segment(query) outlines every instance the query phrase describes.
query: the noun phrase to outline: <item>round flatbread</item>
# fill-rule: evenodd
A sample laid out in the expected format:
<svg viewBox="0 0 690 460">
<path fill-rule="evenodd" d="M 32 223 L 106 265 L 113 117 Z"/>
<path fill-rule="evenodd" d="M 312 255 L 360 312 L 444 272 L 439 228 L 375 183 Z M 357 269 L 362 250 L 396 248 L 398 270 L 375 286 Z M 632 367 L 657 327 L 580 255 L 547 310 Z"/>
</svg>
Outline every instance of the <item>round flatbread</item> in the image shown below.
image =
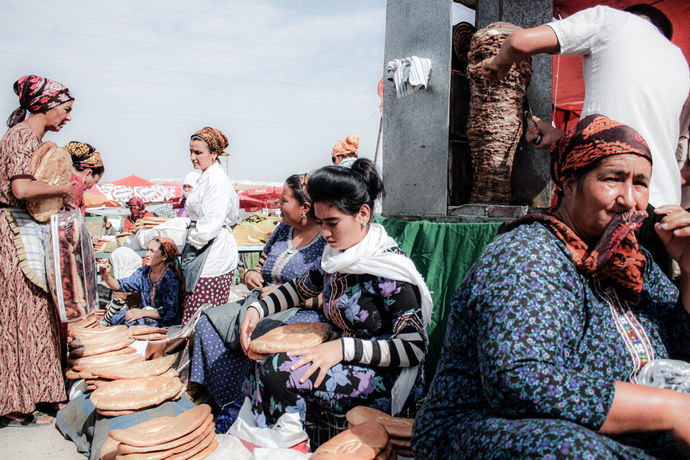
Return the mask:
<svg viewBox="0 0 690 460">
<path fill-rule="evenodd" d="M 263 355 L 276 353 L 293 351 L 311 347 L 318 345 L 324 342 L 329 336 L 331 328 L 329 324 L 325 323 L 296 322 L 292 324 L 279 327 L 272 330 L 260 337 L 252 341 L 249 346 L 249 351 L 255 355 Z"/>
</svg>

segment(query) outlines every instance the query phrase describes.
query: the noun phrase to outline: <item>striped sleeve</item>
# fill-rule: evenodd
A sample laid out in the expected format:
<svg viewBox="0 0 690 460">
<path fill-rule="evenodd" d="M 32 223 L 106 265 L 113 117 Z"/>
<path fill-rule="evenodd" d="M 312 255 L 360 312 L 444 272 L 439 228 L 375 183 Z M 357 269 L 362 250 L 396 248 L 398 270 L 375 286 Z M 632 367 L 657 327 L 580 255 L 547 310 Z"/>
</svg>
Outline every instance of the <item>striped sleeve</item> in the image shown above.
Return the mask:
<svg viewBox="0 0 690 460">
<path fill-rule="evenodd" d="M 393 333 L 390 338 L 381 340 L 371 340 L 348 337 L 342 337 L 344 361 L 354 363 L 383 367 L 411 367 L 423 362 L 426 350 L 426 346 L 421 318 L 421 302 L 418 288 L 408 283 L 398 283 L 399 291 L 388 299 L 390 308 L 393 318 Z"/>
<path fill-rule="evenodd" d="M 319 295 L 322 289 L 323 275 L 317 270 L 313 270 L 296 279 L 282 285 L 265 297 L 257 302 L 252 303 L 250 306 L 255 308 L 259 311 L 261 318 L 289 308 L 304 304 L 305 300 Z"/>
</svg>

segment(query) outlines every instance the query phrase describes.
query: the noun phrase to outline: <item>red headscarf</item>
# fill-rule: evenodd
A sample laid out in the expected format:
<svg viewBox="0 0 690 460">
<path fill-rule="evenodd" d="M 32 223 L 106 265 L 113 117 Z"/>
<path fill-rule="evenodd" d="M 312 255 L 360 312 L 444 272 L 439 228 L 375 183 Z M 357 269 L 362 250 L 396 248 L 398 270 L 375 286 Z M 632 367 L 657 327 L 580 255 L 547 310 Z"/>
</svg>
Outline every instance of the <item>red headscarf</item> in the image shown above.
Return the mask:
<svg viewBox="0 0 690 460">
<path fill-rule="evenodd" d="M 68 88 L 57 82 L 35 75 L 28 75 L 22 77 L 14 83 L 13 89 L 19 98 L 20 107 L 12 112 L 7 121 L 7 125 L 11 127 L 24 120 L 26 116 L 27 111 L 32 113 L 45 112 L 64 103 L 74 99 Z"/>
<path fill-rule="evenodd" d="M 131 220 L 135 221 L 145 216 L 146 214 L 146 209 L 142 198 L 134 196 L 130 198 L 127 203 L 131 213 Z"/>
<path fill-rule="evenodd" d="M 534 213 L 505 225 L 502 231 L 508 231 L 522 224 L 538 221 L 545 225 L 564 243 L 579 271 L 616 287 L 621 294 L 634 301 L 638 299 L 643 289 L 643 276 L 647 260 L 639 247 L 635 233 L 647 215 L 646 211 L 632 211 L 617 215 L 608 225 L 598 242 L 592 248 L 569 226 L 553 214 L 554 207 L 547 213 Z M 557 204 L 562 198 L 561 187 L 566 178 L 592 165 L 601 159 L 612 155 L 631 154 L 642 156 L 652 162 L 650 150 L 643 138 L 634 129 L 596 113 L 580 120 L 575 128 L 566 133 L 551 149 L 552 168 L 552 178 L 557 187 Z"/>
</svg>

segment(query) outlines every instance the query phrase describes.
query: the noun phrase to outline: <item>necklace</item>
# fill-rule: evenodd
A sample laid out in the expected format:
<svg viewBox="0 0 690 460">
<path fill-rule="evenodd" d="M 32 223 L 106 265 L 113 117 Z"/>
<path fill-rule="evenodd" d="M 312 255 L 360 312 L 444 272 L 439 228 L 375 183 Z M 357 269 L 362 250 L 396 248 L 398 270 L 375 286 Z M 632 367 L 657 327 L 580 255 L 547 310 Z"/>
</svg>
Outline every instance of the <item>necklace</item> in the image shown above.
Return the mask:
<svg viewBox="0 0 690 460">
<path fill-rule="evenodd" d="M 153 268 L 151 268 L 148 274 L 148 278 L 151 283 L 150 303 L 153 308 L 154 304 L 154 303 L 156 291 L 158 285 L 162 279 L 164 275 L 167 270 L 164 269 L 160 274 L 156 280 L 154 281 L 152 274 L 153 272 Z"/>
</svg>

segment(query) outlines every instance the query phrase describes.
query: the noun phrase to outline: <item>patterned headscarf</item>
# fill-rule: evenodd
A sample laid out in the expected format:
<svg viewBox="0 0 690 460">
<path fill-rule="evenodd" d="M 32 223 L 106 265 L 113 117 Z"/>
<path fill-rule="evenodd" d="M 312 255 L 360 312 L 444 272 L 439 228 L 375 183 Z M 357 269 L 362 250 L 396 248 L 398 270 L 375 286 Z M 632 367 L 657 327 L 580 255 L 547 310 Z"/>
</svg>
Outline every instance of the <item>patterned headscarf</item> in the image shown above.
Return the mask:
<svg viewBox="0 0 690 460">
<path fill-rule="evenodd" d="M 18 95 L 20 106 L 11 113 L 7 121 L 8 127 L 12 127 L 26 118 L 27 111 L 32 113 L 45 112 L 62 104 L 74 99 L 68 88 L 57 82 L 35 75 L 28 75 L 22 77 L 14 83 L 13 90 Z"/>
<path fill-rule="evenodd" d="M 631 211 L 616 215 L 611 221 L 598 241 L 591 247 L 569 226 L 553 214 L 553 208 L 547 213 L 534 213 L 507 224 L 501 229 L 502 233 L 520 225 L 537 221 L 547 226 L 565 245 L 579 271 L 606 284 L 612 285 L 625 297 L 633 301 L 638 300 L 643 288 L 643 276 L 647 260 L 639 247 L 635 233 L 647 216 L 646 211 Z M 580 120 L 575 128 L 567 133 L 551 148 L 552 164 L 552 177 L 558 188 L 558 204 L 563 197 L 560 189 L 566 178 L 608 156 L 624 154 L 636 154 L 652 161 L 650 151 L 645 141 L 634 129 L 595 113 Z"/>
<path fill-rule="evenodd" d="M 306 200 L 306 201 L 311 202 L 311 198 L 308 192 L 308 188 L 309 174 L 305 173 L 301 173 L 303 174 L 299 174 L 300 185 L 303 193 L 304 193 Z"/>
<path fill-rule="evenodd" d="M 146 209 L 142 198 L 134 196 L 129 199 L 127 203 L 131 213 L 131 220 L 135 221 L 145 216 L 146 213 Z"/>
<path fill-rule="evenodd" d="M 228 139 L 222 131 L 209 127 L 205 127 L 193 134 L 191 139 L 197 138 L 204 141 L 209 147 L 212 153 L 216 153 L 220 156 L 229 156 L 229 154 L 223 151 L 228 147 L 229 143 Z"/>
<path fill-rule="evenodd" d="M 180 255 L 179 251 L 176 245 L 170 238 L 163 237 L 159 237 L 155 239 L 161 244 L 161 248 L 164 255 L 165 255 L 166 259 L 171 260 L 176 257 Z"/>
<path fill-rule="evenodd" d="M 93 146 L 85 142 L 71 141 L 63 147 L 69 152 L 72 158 L 73 164 L 75 167 L 94 168 L 98 168 L 104 166 L 100 155 Z"/>
</svg>

